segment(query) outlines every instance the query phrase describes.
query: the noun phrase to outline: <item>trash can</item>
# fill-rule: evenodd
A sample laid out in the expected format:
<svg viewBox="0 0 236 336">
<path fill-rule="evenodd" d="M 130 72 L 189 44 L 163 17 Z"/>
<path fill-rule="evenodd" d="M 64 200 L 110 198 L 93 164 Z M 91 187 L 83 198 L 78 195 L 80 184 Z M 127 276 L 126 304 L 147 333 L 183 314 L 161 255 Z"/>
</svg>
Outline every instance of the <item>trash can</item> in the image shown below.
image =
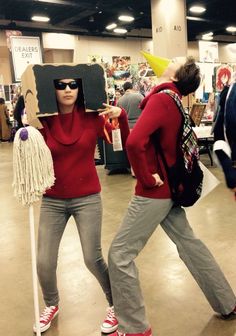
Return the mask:
<svg viewBox="0 0 236 336">
<path fill-rule="evenodd" d="M 129 174 L 130 172 L 130 165 L 128 160 L 127 155 L 125 150 L 119 151 L 114 151 L 113 149 L 113 145 L 109 144 L 104 141 L 103 140 L 104 156 L 104 161 L 105 167 L 108 171 L 108 175 L 115 174 Z"/>
</svg>

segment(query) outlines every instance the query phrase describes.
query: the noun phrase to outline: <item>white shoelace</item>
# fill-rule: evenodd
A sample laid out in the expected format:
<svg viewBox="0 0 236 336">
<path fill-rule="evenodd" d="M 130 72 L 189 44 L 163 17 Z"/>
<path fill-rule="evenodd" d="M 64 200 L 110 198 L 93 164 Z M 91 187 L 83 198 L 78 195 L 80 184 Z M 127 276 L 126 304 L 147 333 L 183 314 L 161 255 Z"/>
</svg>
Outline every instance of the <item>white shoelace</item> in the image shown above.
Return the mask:
<svg viewBox="0 0 236 336">
<path fill-rule="evenodd" d="M 45 308 L 40 316 L 40 322 L 42 321 L 47 322 L 50 318 L 52 314 L 55 307 L 51 308 L 52 307 L 45 307 Z"/>
<path fill-rule="evenodd" d="M 109 307 L 108 313 L 106 319 L 107 320 L 113 322 L 115 320 L 115 316 L 114 309 L 112 306 L 110 309 Z"/>
</svg>

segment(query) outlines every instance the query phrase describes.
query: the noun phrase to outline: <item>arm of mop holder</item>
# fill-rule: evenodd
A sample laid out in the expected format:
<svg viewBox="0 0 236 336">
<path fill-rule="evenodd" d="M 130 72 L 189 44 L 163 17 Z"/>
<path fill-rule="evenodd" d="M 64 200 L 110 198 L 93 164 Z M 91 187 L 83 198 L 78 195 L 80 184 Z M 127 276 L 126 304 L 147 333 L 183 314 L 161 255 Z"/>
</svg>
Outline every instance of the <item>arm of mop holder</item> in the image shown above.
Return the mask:
<svg viewBox="0 0 236 336">
<path fill-rule="evenodd" d="M 20 138 L 22 141 L 26 141 L 28 138 L 28 131 L 25 126 L 20 132 Z"/>
</svg>

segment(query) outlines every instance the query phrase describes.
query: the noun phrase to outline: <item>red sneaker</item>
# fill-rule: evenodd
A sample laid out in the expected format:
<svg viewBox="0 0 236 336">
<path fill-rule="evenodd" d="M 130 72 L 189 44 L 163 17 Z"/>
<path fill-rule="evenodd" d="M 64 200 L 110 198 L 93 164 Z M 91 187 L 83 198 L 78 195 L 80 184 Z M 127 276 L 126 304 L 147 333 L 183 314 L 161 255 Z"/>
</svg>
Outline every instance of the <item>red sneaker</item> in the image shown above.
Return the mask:
<svg viewBox="0 0 236 336">
<path fill-rule="evenodd" d="M 108 307 L 107 310 L 107 315 L 101 326 L 101 331 L 104 333 L 110 333 L 116 330 L 118 326 L 118 321 L 115 316 L 114 309 L 114 307 Z"/>
<path fill-rule="evenodd" d="M 151 328 L 142 333 L 124 333 L 117 331 L 109 335 L 110 336 L 152 336 L 152 333 Z"/>
<path fill-rule="evenodd" d="M 223 315 L 225 314 L 221 314 L 221 318 L 225 320 L 231 320 L 236 318 L 236 305 L 234 309 L 231 313 L 227 314 Z"/>
<path fill-rule="evenodd" d="M 51 322 L 57 315 L 59 311 L 59 310 L 58 306 L 51 306 L 49 307 L 45 307 L 45 308 L 41 314 L 40 317 L 40 332 L 43 332 L 50 328 L 51 324 Z M 34 323 L 33 330 L 36 334 L 37 332 L 36 323 L 35 325 Z"/>
</svg>

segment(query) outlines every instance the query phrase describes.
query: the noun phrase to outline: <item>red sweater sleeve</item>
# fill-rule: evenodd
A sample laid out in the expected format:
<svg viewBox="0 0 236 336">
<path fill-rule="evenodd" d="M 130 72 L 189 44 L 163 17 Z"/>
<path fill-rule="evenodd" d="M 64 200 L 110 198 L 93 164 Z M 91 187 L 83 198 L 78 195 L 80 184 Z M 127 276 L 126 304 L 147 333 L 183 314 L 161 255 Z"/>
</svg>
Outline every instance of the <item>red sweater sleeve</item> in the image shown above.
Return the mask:
<svg viewBox="0 0 236 336">
<path fill-rule="evenodd" d="M 168 105 L 170 101 L 173 104 L 170 97 L 163 93 L 154 94 L 150 97 L 145 106 L 140 117 L 134 127 L 128 138 L 126 145 L 127 152 L 130 163 L 138 180 L 144 188 L 151 188 L 155 187 L 155 178 L 151 175 L 157 172 L 157 167 L 151 163 L 155 154 L 154 146 L 152 145 L 150 137 L 156 131 L 164 132 L 167 123 L 170 116 L 168 116 Z"/>
<path fill-rule="evenodd" d="M 128 137 L 130 130 L 129 130 L 127 114 L 125 110 L 123 108 L 118 119 L 119 125 L 119 127 L 121 131 L 121 135 L 122 143 L 123 147 L 125 147 L 126 141 Z M 104 119 L 103 124 L 102 130 L 100 134 L 98 135 L 101 137 L 107 142 L 108 142 L 108 140 L 106 136 L 105 132 L 106 129 L 107 135 L 108 133 L 110 139 L 112 139 L 111 133 L 114 128 L 110 122 L 106 121 L 105 120 L 103 117 L 100 117 Z M 105 130 L 104 129 L 105 127 Z"/>
</svg>

